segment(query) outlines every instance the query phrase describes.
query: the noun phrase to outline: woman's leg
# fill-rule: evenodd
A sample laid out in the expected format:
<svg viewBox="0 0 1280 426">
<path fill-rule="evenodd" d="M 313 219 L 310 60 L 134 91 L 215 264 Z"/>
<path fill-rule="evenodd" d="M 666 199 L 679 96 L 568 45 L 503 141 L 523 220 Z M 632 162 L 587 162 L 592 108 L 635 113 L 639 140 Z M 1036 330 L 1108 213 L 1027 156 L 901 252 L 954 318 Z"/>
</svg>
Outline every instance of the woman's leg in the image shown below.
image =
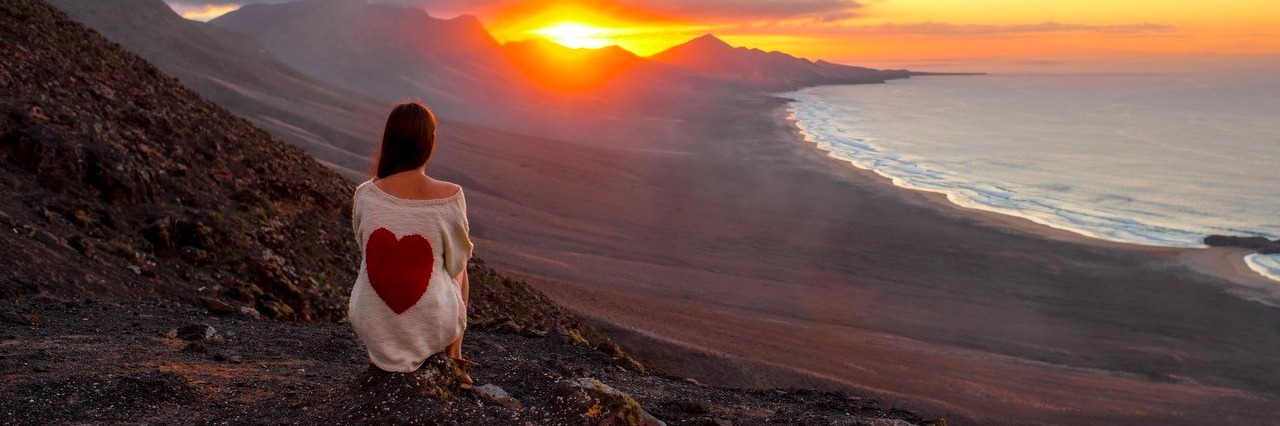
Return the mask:
<svg viewBox="0 0 1280 426">
<path fill-rule="evenodd" d="M 464 315 L 466 314 L 465 310 L 469 305 L 469 278 L 467 272 L 464 271 L 456 281 L 459 284 L 464 304 Z M 455 359 L 464 359 L 461 349 L 463 338 L 465 334 L 465 329 L 463 335 L 459 335 L 457 339 L 448 346 L 446 350 L 446 356 Z M 464 368 L 462 379 L 465 384 L 472 384 L 472 379 Z"/>
</svg>

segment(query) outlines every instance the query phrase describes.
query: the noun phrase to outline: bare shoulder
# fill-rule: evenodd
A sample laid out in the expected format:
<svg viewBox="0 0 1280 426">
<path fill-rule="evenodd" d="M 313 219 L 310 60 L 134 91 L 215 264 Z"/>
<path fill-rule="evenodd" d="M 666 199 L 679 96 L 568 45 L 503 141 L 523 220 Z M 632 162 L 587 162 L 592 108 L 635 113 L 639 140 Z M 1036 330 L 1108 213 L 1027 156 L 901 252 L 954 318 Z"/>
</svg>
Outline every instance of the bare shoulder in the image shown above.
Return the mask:
<svg viewBox="0 0 1280 426">
<path fill-rule="evenodd" d="M 440 198 L 448 197 L 459 194 L 463 191 L 461 185 L 450 182 L 429 177 L 427 177 L 428 185 L 432 193 L 436 194 Z"/>
</svg>

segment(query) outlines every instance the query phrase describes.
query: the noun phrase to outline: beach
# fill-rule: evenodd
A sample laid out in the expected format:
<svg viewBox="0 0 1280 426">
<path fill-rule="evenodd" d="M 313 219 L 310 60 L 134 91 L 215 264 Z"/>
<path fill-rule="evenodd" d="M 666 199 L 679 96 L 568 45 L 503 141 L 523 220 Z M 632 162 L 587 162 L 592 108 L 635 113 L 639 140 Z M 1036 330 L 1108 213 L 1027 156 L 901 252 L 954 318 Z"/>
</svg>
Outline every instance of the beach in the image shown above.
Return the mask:
<svg viewBox="0 0 1280 426">
<path fill-rule="evenodd" d="M 744 386 L 817 386 L 873 394 L 893 405 L 945 416 L 959 424 L 1128 424 L 1262 424 L 1280 414 L 1279 342 L 1273 337 L 1280 324 L 1280 310 L 1248 299 L 1246 287 L 1226 280 L 1240 270 L 1200 250 L 1155 248 L 1097 241 L 1011 217 L 959 208 L 932 194 L 903 190 L 880 177 L 826 156 L 799 135 L 780 98 L 745 96 L 723 107 L 673 112 L 683 120 L 648 120 L 639 125 L 652 138 L 626 137 L 628 123 L 611 122 L 598 130 L 615 132 L 606 143 L 574 143 L 496 135 L 467 135 L 465 143 L 441 146 L 447 177 L 467 186 L 479 255 L 529 280 L 556 301 L 612 330 L 629 351 L 669 372 L 713 384 Z M 480 161 L 511 166 L 476 170 L 454 165 Z"/>
</svg>

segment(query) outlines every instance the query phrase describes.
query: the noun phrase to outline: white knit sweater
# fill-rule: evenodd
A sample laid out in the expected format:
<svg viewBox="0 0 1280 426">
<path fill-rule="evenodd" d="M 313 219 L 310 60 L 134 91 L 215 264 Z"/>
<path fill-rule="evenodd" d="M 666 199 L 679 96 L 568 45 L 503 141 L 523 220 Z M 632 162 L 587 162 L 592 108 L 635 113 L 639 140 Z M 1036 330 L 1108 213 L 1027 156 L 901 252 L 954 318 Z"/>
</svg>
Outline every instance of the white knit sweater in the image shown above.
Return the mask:
<svg viewBox="0 0 1280 426">
<path fill-rule="evenodd" d="M 349 305 L 349 318 L 360 339 L 366 347 L 372 363 L 385 371 L 410 372 L 417 370 L 428 357 L 443 350 L 463 332 L 466 326 L 466 310 L 459 285 L 454 278 L 464 271 L 474 248 L 468 235 L 465 200 L 461 190 L 447 198 L 424 200 L 399 198 L 385 192 L 370 180 L 358 186 L 354 193 L 353 210 L 353 227 L 362 251 L 360 272 L 352 290 Z"/>
</svg>

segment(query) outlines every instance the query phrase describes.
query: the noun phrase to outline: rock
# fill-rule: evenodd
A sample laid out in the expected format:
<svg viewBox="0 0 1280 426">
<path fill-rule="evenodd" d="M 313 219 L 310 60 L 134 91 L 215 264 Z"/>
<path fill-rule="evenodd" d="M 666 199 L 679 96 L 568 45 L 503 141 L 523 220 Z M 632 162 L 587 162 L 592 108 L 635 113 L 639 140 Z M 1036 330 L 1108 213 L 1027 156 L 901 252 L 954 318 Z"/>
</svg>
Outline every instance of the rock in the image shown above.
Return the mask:
<svg viewBox="0 0 1280 426">
<path fill-rule="evenodd" d="M 226 342 L 225 337 L 220 334 L 214 327 L 204 324 L 188 324 L 176 330 L 175 337 L 194 342 L 203 342 L 215 344 L 222 344 Z"/>
<path fill-rule="evenodd" d="M 543 338 L 548 335 L 548 331 L 536 329 L 531 327 L 525 327 L 520 333 L 520 335 L 530 338 Z"/>
<path fill-rule="evenodd" d="M 344 402 L 343 412 L 336 423 L 428 423 L 424 421 L 408 421 L 399 417 L 407 406 L 421 405 L 444 399 L 451 399 L 458 396 L 461 372 L 453 361 L 439 353 L 429 358 L 418 371 L 410 373 L 386 372 L 371 364 L 356 380 L 351 389 L 347 394 L 351 402 Z"/>
<path fill-rule="evenodd" d="M 557 408 L 570 410 L 584 418 L 586 424 L 604 426 L 627 425 L 664 426 L 666 424 L 649 414 L 630 396 L 593 378 L 562 379 L 557 385 L 554 393 L 564 401 L 564 406 Z"/>
<path fill-rule="evenodd" d="M 261 313 L 257 310 L 253 308 L 246 306 L 242 306 L 239 310 L 240 314 L 244 315 L 256 320 L 260 320 L 264 318 Z"/>
<path fill-rule="evenodd" d="M 487 384 L 473 388 L 475 393 L 485 400 L 497 405 L 517 410 L 524 408 L 521 403 L 510 395 L 502 388 L 493 384 Z"/>
<path fill-rule="evenodd" d="M 1258 250 L 1265 248 L 1273 244 L 1271 241 L 1264 237 L 1248 236 L 1246 237 L 1238 236 L 1211 235 L 1204 238 L 1203 242 L 1207 245 L 1214 247 L 1237 247 Z"/>
<path fill-rule="evenodd" d="M 505 333 L 516 334 L 521 334 L 524 328 L 510 320 L 506 320 L 496 325 L 497 330 Z"/>
<path fill-rule="evenodd" d="M 288 305 L 276 300 L 271 300 L 265 297 L 258 299 L 257 304 L 258 310 L 262 315 L 272 319 L 287 319 L 292 318 L 294 314 L 294 310 Z"/>
<path fill-rule="evenodd" d="M 208 297 L 201 297 L 200 300 L 203 306 L 211 312 L 215 314 L 223 315 L 237 312 L 237 309 L 233 306 L 220 300 Z"/>
</svg>

